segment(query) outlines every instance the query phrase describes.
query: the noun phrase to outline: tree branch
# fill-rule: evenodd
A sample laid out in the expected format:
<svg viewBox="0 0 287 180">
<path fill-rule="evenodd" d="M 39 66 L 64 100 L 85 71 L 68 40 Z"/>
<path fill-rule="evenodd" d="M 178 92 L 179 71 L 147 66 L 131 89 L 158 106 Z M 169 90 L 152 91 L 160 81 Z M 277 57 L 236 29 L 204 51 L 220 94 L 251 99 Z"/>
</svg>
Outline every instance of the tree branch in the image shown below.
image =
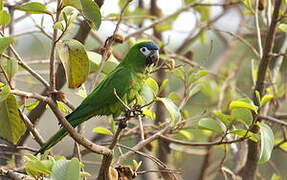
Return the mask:
<svg viewBox="0 0 287 180">
<path fill-rule="evenodd" d="M 282 1 L 283 0 L 276 0 L 272 17 L 271 25 L 270 25 L 266 39 L 263 55 L 263 56 L 260 62 L 258 71 L 257 75 L 257 79 L 255 87 L 253 94 L 253 100 L 256 105 L 259 105 L 258 99 L 256 97 L 256 92 L 259 92 L 260 96 L 262 97 L 264 93 L 264 83 L 268 66 L 272 56 L 271 56 L 273 49 L 275 36 L 276 34 L 276 28 L 278 21 L 279 12 Z M 248 149 L 247 160 L 244 167 L 243 168 L 240 173 L 243 179 L 250 180 L 254 180 L 256 177 L 257 166 L 257 162 L 259 157 L 259 150 L 258 143 L 248 140 Z M 258 120 L 257 115 L 253 113 L 253 116 L 254 120 L 253 125 Z M 257 128 L 254 125 L 252 128 L 251 126 L 251 131 L 256 131 Z"/>
</svg>

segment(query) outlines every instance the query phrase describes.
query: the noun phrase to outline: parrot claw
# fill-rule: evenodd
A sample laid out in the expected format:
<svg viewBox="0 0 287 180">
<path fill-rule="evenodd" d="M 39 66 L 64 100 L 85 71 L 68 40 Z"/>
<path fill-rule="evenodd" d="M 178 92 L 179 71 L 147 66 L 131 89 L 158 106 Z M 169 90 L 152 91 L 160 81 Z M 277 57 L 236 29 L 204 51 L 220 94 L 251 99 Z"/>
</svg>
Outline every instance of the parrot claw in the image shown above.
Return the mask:
<svg viewBox="0 0 287 180">
<path fill-rule="evenodd" d="M 118 121 L 118 127 L 122 129 L 125 129 L 127 126 L 127 122 L 128 118 L 124 116 L 119 116 L 121 117 L 117 117 L 113 120 Z"/>
<path fill-rule="evenodd" d="M 140 105 L 139 104 L 135 104 L 132 108 L 128 109 L 125 109 L 125 117 L 129 119 L 130 118 L 134 117 L 139 116 L 139 115 L 144 116 L 143 113 L 143 112 Z"/>
</svg>

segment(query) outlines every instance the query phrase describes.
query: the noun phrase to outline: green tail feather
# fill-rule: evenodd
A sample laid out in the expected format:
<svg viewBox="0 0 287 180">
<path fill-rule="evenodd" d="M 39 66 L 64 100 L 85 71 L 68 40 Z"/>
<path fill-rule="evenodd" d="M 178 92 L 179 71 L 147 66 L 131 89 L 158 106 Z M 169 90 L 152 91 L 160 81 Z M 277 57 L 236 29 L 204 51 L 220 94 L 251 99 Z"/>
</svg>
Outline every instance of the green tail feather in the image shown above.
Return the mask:
<svg viewBox="0 0 287 180">
<path fill-rule="evenodd" d="M 49 139 L 35 154 L 36 155 L 40 153 L 42 154 L 47 150 L 54 146 L 56 144 L 68 134 L 66 130 L 67 129 L 61 128 L 58 132 Z"/>
<path fill-rule="evenodd" d="M 68 133 L 65 128 L 62 127 L 59 131 L 48 140 L 35 154 L 36 155 L 40 153 L 42 154 L 47 150 L 49 149 L 55 145 L 67 135 Z M 87 120 L 87 118 L 79 119 L 72 119 L 69 114 L 66 118 L 70 123 L 73 127 L 75 127 Z"/>
</svg>

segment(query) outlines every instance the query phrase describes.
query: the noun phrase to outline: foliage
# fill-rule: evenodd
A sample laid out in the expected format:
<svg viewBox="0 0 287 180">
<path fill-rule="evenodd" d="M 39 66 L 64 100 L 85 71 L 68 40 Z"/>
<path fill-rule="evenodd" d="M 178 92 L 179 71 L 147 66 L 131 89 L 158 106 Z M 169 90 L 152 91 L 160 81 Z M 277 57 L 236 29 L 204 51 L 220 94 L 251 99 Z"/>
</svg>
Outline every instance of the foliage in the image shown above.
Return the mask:
<svg viewBox="0 0 287 180">
<path fill-rule="evenodd" d="M 194 155 L 206 159 L 214 158 L 216 162 L 221 162 L 213 173 L 223 173 L 225 177 L 229 175 L 247 178 L 238 172 L 237 164 L 245 163 L 243 159 L 237 159 L 245 143 L 250 145 L 246 150 L 253 154 L 254 159 L 249 157 L 241 172 L 246 172 L 249 164 L 261 164 L 253 174 L 272 179 L 282 179 L 286 174 L 283 168 L 279 167 L 282 155 L 274 149 L 286 150 L 286 108 L 286 34 L 287 30 L 286 17 L 286 0 L 283 1 L 278 13 L 278 19 L 274 22 L 273 9 L 280 0 L 273 1 L 267 6 L 262 0 L 222 1 L 218 2 L 189 0 L 180 1 L 174 11 L 166 10 L 161 1 L 133 1 L 120 0 L 106 3 L 115 3 L 121 11 L 107 13 L 105 8 L 110 4 L 101 5 L 101 1 L 88 0 L 34 1 L 21 1 L 13 3 L 0 0 L 0 137 L 9 144 L 2 147 L 22 148 L 34 151 L 27 144 L 23 144 L 31 133 L 39 143 L 42 134 L 48 134 L 41 123 L 53 124 L 49 119 L 56 119 L 72 112 L 78 101 L 82 101 L 101 80 L 111 73 L 122 60 L 133 43 L 142 39 L 153 39 L 161 48 L 159 62 L 147 70 L 148 76 L 142 80 L 144 85 L 132 103 L 123 105 L 128 106 L 118 119 L 129 116 L 127 127 L 118 135 L 117 127 L 122 124 L 109 117 L 103 117 L 103 121 L 90 125 L 96 140 L 95 145 L 103 147 L 109 145 L 113 152 L 112 161 L 121 166 L 109 168 L 109 175 L 117 179 L 128 179 L 144 173 L 149 173 L 146 168 L 145 159 L 138 161 L 136 156 L 120 161 L 128 153 L 142 155 L 151 159 L 163 172 L 163 176 L 177 174 L 169 167 L 178 167 L 184 171 L 192 169 L 202 173 L 202 180 L 214 164 L 204 160 L 202 165 L 195 166 Z M 85 164 L 93 176 L 98 175 L 100 166 L 93 167 L 84 161 L 74 157 L 68 158 L 47 153 L 43 155 L 25 155 L 25 172 L 30 176 L 40 179 L 48 178 L 53 180 L 68 179 L 80 179 L 91 175 L 82 169 Z M 19 22 L 28 22 L 24 19 L 33 19 L 32 32 L 16 28 Z M 9 156 L 4 157 L 11 162 L 8 167 L 13 166 L 14 159 Z M 101 164 L 100 158 L 92 158 L 93 164 Z M 119 169 L 126 167 L 132 172 L 127 174 Z M 165 159 L 172 159 L 173 164 L 163 164 Z M 276 171 L 271 168 L 266 169 L 270 160 Z M 239 26 L 235 27 L 229 18 L 233 18 Z M 34 49 L 43 46 L 43 54 Z M 265 42 L 273 31 L 275 42 L 270 38 Z M 240 19 L 236 21 L 236 14 L 244 14 Z M 54 112 L 52 116 L 48 113 L 41 114 L 46 111 Z M 252 142 L 259 148 L 252 149 Z M 104 163 L 106 156 L 100 153 Z M 116 34 L 111 34 L 117 25 Z M 68 82 L 65 86 L 64 73 Z M 32 57 L 38 57 L 33 63 Z M 36 125 L 40 119 L 40 127 Z M 78 153 L 75 149 L 74 155 Z M 180 177 L 186 179 L 191 177 Z"/>
</svg>

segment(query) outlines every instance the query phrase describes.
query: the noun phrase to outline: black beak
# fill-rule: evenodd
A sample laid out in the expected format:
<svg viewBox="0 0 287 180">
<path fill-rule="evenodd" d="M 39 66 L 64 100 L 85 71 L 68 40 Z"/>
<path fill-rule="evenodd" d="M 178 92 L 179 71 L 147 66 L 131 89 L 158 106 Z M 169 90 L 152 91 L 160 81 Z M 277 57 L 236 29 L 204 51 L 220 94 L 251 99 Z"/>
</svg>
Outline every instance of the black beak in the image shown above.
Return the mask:
<svg viewBox="0 0 287 180">
<path fill-rule="evenodd" d="M 153 64 L 156 64 L 159 59 L 159 51 L 157 50 L 151 50 L 151 53 L 147 56 L 146 61 L 146 65 L 149 66 Z"/>
</svg>

